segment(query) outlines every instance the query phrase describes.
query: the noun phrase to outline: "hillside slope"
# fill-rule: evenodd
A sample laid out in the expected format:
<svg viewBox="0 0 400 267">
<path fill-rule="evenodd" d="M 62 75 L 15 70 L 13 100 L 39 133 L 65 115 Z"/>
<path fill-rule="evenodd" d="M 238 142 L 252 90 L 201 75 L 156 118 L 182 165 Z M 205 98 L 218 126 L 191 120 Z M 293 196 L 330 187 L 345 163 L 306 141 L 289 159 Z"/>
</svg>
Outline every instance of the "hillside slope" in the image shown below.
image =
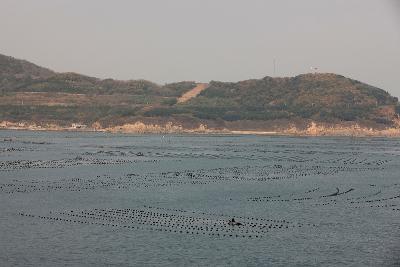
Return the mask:
<svg viewBox="0 0 400 267">
<path fill-rule="evenodd" d="M 29 124 L 69 126 L 73 123 L 94 124 L 103 128 L 139 122 L 158 124 L 174 123 L 183 127 L 197 127 L 202 124 L 216 129 L 259 130 L 282 129 L 291 125 L 304 126 L 312 122 L 332 124 L 354 123 L 374 128 L 397 127 L 400 110 L 398 100 L 386 91 L 340 75 L 329 73 L 304 74 L 293 77 L 277 78 L 267 77 L 233 83 L 213 81 L 207 84 L 199 84 L 191 81 L 187 81 L 161 85 L 143 80 L 135 80 L 123 81 L 111 79 L 100 79 L 75 73 L 58 73 L 22 60 L 0 55 L 0 121 Z"/>
<path fill-rule="evenodd" d="M 26 85 L 30 84 L 36 80 L 41 79 L 45 79 L 55 75 L 55 72 L 45 68 L 36 65 L 27 61 L 18 59 L 0 54 L 0 92 L 4 92 L 4 90 L 9 89 L 16 90 L 21 87 L 25 87 Z"/>
<path fill-rule="evenodd" d="M 195 111 L 197 116 L 214 119 L 218 118 L 230 121 L 244 119 L 254 120 L 287 119 L 298 117 L 324 121 L 342 120 L 347 121 L 365 119 L 375 120 L 381 122 L 390 121 L 391 116 L 381 116 L 384 112 L 389 112 L 390 107 L 396 106 L 399 100 L 383 90 L 339 75 L 327 73 L 306 74 L 288 78 L 276 78 L 266 77 L 262 79 L 247 80 L 235 83 L 211 82 L 208 88 L 202 92 L 200 96 L 188 102 L 185 108 Z"/>
</svg>

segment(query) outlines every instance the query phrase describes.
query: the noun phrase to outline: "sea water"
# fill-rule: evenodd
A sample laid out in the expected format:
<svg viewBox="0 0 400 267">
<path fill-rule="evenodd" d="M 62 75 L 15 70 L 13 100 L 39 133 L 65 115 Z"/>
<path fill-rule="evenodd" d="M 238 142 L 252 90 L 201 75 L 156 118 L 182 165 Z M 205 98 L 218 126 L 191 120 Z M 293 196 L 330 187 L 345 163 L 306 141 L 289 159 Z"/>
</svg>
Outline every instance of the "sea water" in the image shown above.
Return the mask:
<svg viewBox="0 0 400 267">
<path fill-rule="evenodd" d="M 0 131 L 0 266 L 57 266 L 61 265 L 84 266 L 393 266 L 400 263 L 400 140 L 384 138 L 280 137 L 241 135 L 143 135 L 67 132 Z M 228 224 L 232 217 L 238 225 Z"/>
</svg>

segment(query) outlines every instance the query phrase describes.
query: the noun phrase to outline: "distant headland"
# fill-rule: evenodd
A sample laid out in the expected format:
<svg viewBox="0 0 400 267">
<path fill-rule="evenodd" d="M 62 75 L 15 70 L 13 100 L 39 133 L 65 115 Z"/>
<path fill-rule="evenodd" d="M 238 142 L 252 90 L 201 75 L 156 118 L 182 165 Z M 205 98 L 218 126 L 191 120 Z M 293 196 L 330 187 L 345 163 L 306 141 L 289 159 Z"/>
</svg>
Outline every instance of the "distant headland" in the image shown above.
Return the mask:
<svg viewBox="0 0 400 267">
<path fill-rule="evenodd" d="M 212 81 L 205 83 L 185 81 L 161 85 L 145 80 L 128 80 L 100 79 L 75 73 L 58 73 L 26 61 L 0 54 L 0 129 L 95 131 L 138 133 L 198 133 L 261 134 L 355 136 L 400 136 L 400 105 L 397 98 L 382 89 L 333 73 L 313 73 L 303 74 L 293 77 L 267 77 L 236 82 L 226 82 Z"/>
</svg>

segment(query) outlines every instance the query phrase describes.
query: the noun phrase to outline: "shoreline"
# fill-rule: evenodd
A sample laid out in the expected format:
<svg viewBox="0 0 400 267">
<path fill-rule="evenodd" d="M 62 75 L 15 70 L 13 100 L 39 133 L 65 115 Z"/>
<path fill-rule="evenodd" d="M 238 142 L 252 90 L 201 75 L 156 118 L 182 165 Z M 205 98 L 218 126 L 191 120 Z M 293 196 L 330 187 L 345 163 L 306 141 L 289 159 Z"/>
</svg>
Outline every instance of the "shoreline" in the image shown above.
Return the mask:
<svg viewBox="0 0 400 267">
<path fill-rule="evenodd" d="M 168 123 L 166 126 L 152 125 L 147 125 L 139 122 L 134 124 L 125 125 L 106 128 L 80 128 L 64 127 L 53 125 L 50 127 L 46 127 L 38 125 L 26 125 L 22 126 L 12 125 L 8 125 L 0 124 L 0 130 L 31 131 L 42 132 L 40 131 L 57 132 L 76 132 L 122 134 L 135 134 L 140 135 L 161 134 L 166 135 L 170 134 L 191 135 L 247 135 L 270 136 L 306 137 L 340 137 L 363 138 L 379 137 L 394 138 L 400 138 L 400 129 L 396 128 L 376 129 L 372 129 L 362 128 L 358 126 L 350 127 L 333 127 L 327 128 L 323 126 L 318 126 L 315 122 L 305 129 L 301 129 L 291 128 L 274 131 L 250 130 L 210 129 L 203 125 L 193 129 L 187 129 L 180 126 L 174 126 Z"/>
</svg>

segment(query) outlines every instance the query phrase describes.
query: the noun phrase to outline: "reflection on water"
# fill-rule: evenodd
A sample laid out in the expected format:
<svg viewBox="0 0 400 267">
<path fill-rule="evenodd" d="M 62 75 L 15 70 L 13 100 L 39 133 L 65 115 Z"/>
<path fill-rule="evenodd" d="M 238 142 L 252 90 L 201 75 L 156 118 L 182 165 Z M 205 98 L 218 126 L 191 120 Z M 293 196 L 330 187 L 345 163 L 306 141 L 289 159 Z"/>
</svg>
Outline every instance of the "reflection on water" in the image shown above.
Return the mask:
<svg viewBox="0 0 400 267">
<path fill-rule="evenodd" d="M 400 176 L 399 139 L 305 138 L 246 136 L 142 136 L 95 133 L 68 133 L 0 131 L 0 225 L 1 239 L 0 262 L 2 266 L 23 265 L 148 265 L 195 266 L 326 265 L 389 266 L 399 263 L 400 247 Z"/>
</svg>

